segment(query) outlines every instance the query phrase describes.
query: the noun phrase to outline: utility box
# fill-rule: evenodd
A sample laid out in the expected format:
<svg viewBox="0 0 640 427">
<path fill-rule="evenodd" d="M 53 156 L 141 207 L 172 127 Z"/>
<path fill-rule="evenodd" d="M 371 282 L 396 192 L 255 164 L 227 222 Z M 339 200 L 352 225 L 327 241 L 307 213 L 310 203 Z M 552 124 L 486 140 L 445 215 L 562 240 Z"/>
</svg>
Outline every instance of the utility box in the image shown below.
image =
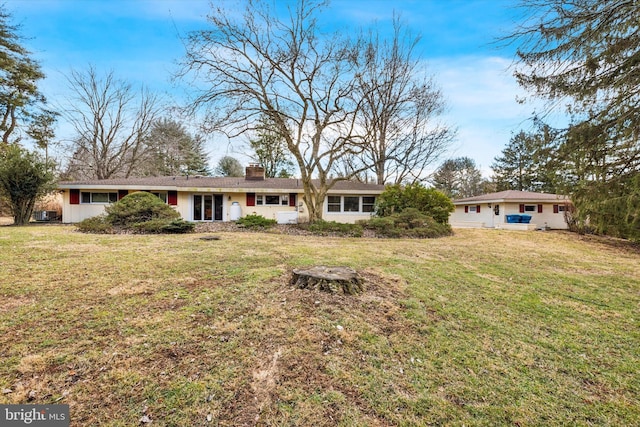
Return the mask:
<svg viewBox="0 0 640 427">
<path fill-rule="evenodd" d="M 282 211 L 276 213 L 276 219 L 278 224 L 297 224 L 298 222 L 298 212 L 294 211 Z"/>
</svg>

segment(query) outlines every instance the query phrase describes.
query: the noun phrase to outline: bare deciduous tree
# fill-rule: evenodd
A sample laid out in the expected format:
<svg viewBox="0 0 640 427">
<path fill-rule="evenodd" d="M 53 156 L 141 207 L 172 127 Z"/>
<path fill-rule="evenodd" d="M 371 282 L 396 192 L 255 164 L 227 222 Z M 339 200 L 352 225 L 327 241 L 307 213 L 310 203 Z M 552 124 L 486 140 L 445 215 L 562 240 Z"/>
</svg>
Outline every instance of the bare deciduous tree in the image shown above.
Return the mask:
<svg viewBox="0 0 640 427">
<path fill-rule="evenodd" d="M 289 9 L 289 16 L 282 20 L 265 2 L 248 0 L 243 16 L 236 20 L 235 15 L 216 7 L 207 19 L 212 28 L 191 33 L 183 74 L 193 73 L 208 86 L 193 102 L 194 108 L 202 108 L 206 113 L 206 125 L 209 130 L 221 131 L 232 137 L 255 129 L 260 117 L 266 117 L 283 138 L 299 169 L 311 222 L 321 218 L 326 193 L 337 180 L 330 177 L 331 170 L 347 155 L 362 152 L 360 131 L 356 124 L 356 116 L 361 103 L 353 98 L 357 82 L 355 78 L 357 62 L 353 60 L 357 53 L 356 46 L 337 35 L 321 39 L 314 15 L 325 5 L 314 1 L 302 0 Z"/>
<path fill-rule="evenodd" d="M 358 123 L 367 133 L 361 156 L 357 156 L 356 168 L 369 164 L 379 184 L 395 184 L 425 180 L 424 172 L 449 146 L 455 134 L 452 128 L 435 120 L 443 113 L 445 105 L 442 94 L 428 74 L 424 63 L 417 58 L 414 51 L 419 39 L 403 28 L 399 18 L 395 17 L 393 23 L 394 28 L 392 40 L 381 39 L 378 30 L 372 30 L 364 42 L 359 59 L 363 65 L 362 73 L 357 75 L 359 85 L 355 96 L 363 101 Z"/>
<path fill-rule="evenodd" d="M 69 150 L 74 153 L 68 167 L 67 178 L 88 178 L 103 179 L 134 176 L 137 168 L 147 154 L 146 136 L 159 114 L 159 99 L 143 88 L 137 96 L 131 85 L 118 79 L 110 71 L 102 80 L 92 66 L 86 72 L 72 71 L 67 80 L 74 94 L 64 115 L 74 128 L 76 134 Z"/>
</svg>

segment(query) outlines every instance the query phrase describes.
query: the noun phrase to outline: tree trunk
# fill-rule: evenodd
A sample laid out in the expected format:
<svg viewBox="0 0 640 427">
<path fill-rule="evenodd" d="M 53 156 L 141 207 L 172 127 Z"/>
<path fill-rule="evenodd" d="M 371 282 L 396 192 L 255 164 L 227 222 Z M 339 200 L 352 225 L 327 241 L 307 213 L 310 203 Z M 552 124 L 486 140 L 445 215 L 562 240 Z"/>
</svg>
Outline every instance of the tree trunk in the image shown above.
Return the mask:
<svg viewBox="0 0 640 427">
<path fill-rule="evenodd" d="M 358 294 L 364 291 L 363 280 L 356 271 L 348 267 L 332 267 L 319 266 L 306 269 L 294 269 L 291 281 L 291 283 L 300 289 L 311 289 L 333 293 L 339 293 L 349 295 L 353 295 Z"/>
</svg>

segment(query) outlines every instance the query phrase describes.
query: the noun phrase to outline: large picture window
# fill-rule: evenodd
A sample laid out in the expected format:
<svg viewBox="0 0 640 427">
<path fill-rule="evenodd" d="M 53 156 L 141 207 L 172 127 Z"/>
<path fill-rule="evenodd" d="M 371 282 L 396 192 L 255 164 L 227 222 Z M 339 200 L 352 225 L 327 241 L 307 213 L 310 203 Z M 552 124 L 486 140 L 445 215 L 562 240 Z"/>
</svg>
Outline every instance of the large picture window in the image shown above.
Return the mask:
<svg viewBox="0 0 640 427">
<path fill-rule="evenodd" d="M 271 195 L 257 194 L 256 197 L 256 205 L 261 206 L 289 206 L 289 194 L 283 195 Z"/>
<path fill-rule="evenodd" d="M 332 213 L 372 213 L 375 209 L 375 196 L 350 196 L 352 195 L 336 196 L 332 195 L 327 197 L 327 212 Z"/>
<path fill-rule="evenodd" d="M 102 204 L 113 203 L 117 202 L 118 198 L 118 192 L 81 192 L 81 204 Z"/>
</svg>

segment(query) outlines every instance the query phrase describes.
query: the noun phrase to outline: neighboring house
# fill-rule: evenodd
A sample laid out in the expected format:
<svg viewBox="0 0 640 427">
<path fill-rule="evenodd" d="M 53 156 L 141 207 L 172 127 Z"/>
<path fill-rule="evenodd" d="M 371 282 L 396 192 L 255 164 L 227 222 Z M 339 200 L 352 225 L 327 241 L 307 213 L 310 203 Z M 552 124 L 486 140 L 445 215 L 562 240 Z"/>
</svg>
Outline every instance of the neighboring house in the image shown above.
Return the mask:
<svg viewBox="0 0 640 427">
<path fill-rule="evenodd" d="M 449 222 L 452 227 L 495 228 L 529 230 L 542 228 L 559 229 L 567 229 L 564 212 L 572 202 L 565 196 L 552 194 L 508 190 L 504 191 L 466 198 L 452 201 L 456 210 L 450 215 Z"/>
<path fill-rule="evenodd" d="M 284 178 L 264 178 L 264 168 L 251 166 L 246 169 L 246 177 L 219 177 L 187 176 L 71 181 L 60 182 L 57 187 L 63 192 L 62 221 L 66 223 L 75 223 L 103 213 L 106 206 L 133 192 L 144 191 L 151 192 L 176 209 L 186 221 L 232 221 L 249 214 L 256 214 L 285 223 L 308 222 L 308 210 L 303 200 L 303 186 L 301 180 Z M 374 211 L 376 199 L 384 190 L 384 186 L 350 181 L 339 181 L 329 191 L 324 203 L 323 220 L 352 223 L 358 220 L 370 218 Z"/>
</svg>

